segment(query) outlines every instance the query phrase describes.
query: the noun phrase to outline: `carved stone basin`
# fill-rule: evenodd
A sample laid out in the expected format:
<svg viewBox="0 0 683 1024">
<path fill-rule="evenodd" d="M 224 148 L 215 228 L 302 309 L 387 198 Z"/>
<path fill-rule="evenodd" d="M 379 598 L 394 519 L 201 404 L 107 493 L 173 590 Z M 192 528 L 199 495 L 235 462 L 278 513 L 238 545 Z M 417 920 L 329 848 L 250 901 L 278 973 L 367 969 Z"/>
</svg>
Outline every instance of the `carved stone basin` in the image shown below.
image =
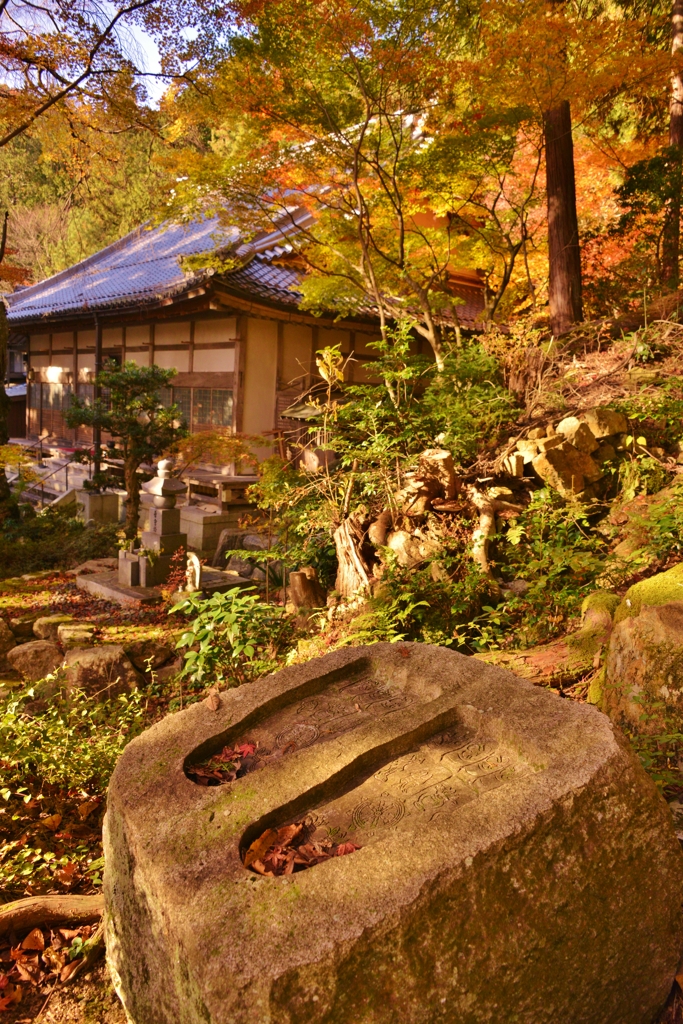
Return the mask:
<svg viewBox="0 0 683 1024">
<path fill-rule="evenodd" d="M 107 948 L 121 997 L 134 1024 L 422 1024 L 427 1022 L 547 1024 L 648 1024 L 667 996 L 679 958 L 682 933 L 683 859 L 665 804 L 606 717 L 472 659 L 429 645 L 380 644 L 341 651 L 221 694 L 218 710 L 210 700 L 164 719 L 126 747 L 111 782 L 105 831 Z M 244 867 L 245 853 L 265 831 L 304 821 L 313 842 L 353 843 L 357 850 L 283 877 L 262 877 Z M 222 786 L 199 786 L 187 776 L 187 767 L 243 743 L 256 748 L 247 772 Z"/>
</svg>

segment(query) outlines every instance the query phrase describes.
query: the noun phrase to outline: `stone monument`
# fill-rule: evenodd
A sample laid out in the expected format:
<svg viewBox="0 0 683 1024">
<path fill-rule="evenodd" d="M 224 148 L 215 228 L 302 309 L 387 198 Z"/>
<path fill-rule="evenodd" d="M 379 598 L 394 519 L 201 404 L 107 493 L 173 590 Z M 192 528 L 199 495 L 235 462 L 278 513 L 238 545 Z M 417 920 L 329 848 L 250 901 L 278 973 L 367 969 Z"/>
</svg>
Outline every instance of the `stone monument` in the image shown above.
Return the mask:
<svg viewBox="0 0 683 1024">
<path fill-rule="evenodd" d="M 118 991 L 133 1024 L 491 1024 L 650 1024 L 668 996 L 683 941 L 683 858 L 665 802 L 608 719 L 593 707 L 568 701 L 499 669 L 441 648 L 412 644 L 380 644 L 343 650 L 223 693 L 160 721 L 125 748 L 110 783 L 105 828 L 105 920 L 108 955 Z M 309 848 L 329 851 L 319 857 L 301 856 L 279 877 L 265 868 L 274 839 L 304 828 Z M 223 784 L 198 785 L 196 767 L 227 747 L 238 766 Z"/>
<path fill-rule="evenodd" d="M 173 460 L 167 459 L 158 463 L 156 477 L 142 485 L 142 490 L 152 496 L 153 505 L 149 510 L 148 529 L 142 533 L 142 548 L 150 554 L 131 551 L 121 551 L 119 558 L 119 581 L 121 585 L 151 587 L 165 583 L 168 578 L 172 557 L 178 549 L 187 547 L 187 536 L 180 532 L 180 510 L 175 507 L 177 497 L 186 491 L 185 482 L 172 478 Z"/>
</svg>

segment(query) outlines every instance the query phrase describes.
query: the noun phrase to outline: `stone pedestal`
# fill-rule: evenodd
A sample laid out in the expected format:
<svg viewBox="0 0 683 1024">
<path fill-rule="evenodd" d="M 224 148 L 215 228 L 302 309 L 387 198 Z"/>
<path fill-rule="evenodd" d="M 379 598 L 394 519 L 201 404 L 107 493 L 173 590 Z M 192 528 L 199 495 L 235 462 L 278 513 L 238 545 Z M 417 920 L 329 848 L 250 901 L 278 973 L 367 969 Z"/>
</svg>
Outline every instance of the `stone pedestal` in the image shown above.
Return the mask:
<svg viewBox="0 0 683 1024">
<path fill-rule="evenodd" d="M 231 521 L 229 513 L 213 513 L 194 506 L 186 506 L 179 510 L 180 522 L 180 529 L 187 534 L 187 545 L 189 549 L 196 551 L 199 557 L 212 558 L 216 550 L 221 533 L 226 529 Z"/>
<path fill-rule="evenodd" d="M 167 581 L 171 566 L 172 556 L 181 548 L 187 548 L 187 536 L 180 531 L 180 510 L 175 508 L 176 497 L 186 491 L 186 484 L 170 477 L 171 461 L 163 461 L 159 463 L 157 476 L 142 485 L 143 491 L 152 498 L 152 504 L 148 510 L 148 529 L 142 532 L 142 545 L 150 554 L 139 554 L 135 552 L 122 552 L 119 561 L 119 583 L 123 586 L 139 586 L 146 588 L 161 585 Z"/>
<path fill-rule="evenodd" d="M 663 1005 L 676 973 L 683 936 L 683 858 L 666 805 L 626 744 L 601 712 L 540 689 L 506 672 L 438 647 L 400 643 L 343 650 L 217 695 L 162 720 L 125 747 L 108 789 L 104 885 L 107 952 L 117 989 L 132 1024 L 338 1024 L 489 1024 L 494 1021 L 522 1024 L 650 1024 Z M 227 747 L 239 750 L 240 774 L 214 786 L 198 786 L 191 768 Z M 292 861 L 281 851 L 296 833 L 301 853 Z"/>
<path fill-rule="evenodd" d="M 79 489 L 76 493 L 76 500 L 83 508 L 82 516 L 86 522 L 92 520 L 97 523 L 114 523 L 119 521 L 119 495 L 113 492 L 95 493 Z"/>
</svg>

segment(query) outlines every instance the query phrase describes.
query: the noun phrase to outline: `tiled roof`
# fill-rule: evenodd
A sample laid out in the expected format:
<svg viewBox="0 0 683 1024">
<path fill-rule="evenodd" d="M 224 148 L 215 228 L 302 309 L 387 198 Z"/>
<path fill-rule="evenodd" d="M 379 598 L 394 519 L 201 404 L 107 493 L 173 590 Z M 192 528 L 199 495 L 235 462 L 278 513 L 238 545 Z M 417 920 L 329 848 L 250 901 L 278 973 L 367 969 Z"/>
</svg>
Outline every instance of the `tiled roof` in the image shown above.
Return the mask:
<svg viewBox="0 0 683 1024">
<path fill-rule="evenodd" d="M 184 273 L 179 263 L 182 257 L 209 251 L 236 240 L 235 232 L 227 232 L 219 226 L 217 219 L 208 219 L 185 225 L 170 224 L 153 229 L 142 227 L 78 264 L 37 284 L 19 290 L 8 296 L 10 324 L 15 325 L 45 317 L 135 305 L 171 296 L 185 290 L 206 277 L 205 272 Z"/>
<path fill-rule="evenodd" d="M 238 240 L 236 231 L 223 228 L 214 218 L 183 225 L 171 224 L 152 229 L 142 227 L 84 261 L 42 282 L 20 290 L 8 296 L 10 325 L 15 327 L 38 320 L 154 303 L 178 295 L 210 279 L 214 271 L 184 272 L 180 265 L 183 257 L 207 252 L 235 244 Z M 301 270 L 285 262 L 292 251 L 284 232 L 276 230 L 239 246 L 234 253 L 245 261 L 238 269 L 216 275 L 215 282 L 229 293 L 267 304 L 296 309 L 302 296 L 297 287 L 301 280 Z M 475 328 L 483 309 L 483 289 L 456 285 L 453 290 L 466 301 L 457 308 L 459 321 L 464 328 Z M 363 315 L 373 317 L 373 311 L 368 307 Z M 296 230 L 295 217 L 288 228 Z"/>
</svg>

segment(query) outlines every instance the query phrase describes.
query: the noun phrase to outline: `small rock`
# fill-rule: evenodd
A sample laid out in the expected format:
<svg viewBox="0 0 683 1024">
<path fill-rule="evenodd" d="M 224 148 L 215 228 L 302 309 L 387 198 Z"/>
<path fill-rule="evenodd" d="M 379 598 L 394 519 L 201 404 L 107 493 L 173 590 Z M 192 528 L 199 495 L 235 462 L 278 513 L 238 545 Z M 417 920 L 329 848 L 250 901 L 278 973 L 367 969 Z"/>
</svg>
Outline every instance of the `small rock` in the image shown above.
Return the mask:
<svg viewBox="0 0 683 1024">
<path fill-rule="evenodd" d="M 545 428 L 532 428 L 528 433 L 528 438 L 531 440 L 538 440 L 545 437 L 546 433 Z"/>
<path fill-rule="evenodd" d="M 538 441 L 539 452 L 542 453 L 559 446 L 564 443 L 565 439 L 562 434 L 556 434 L 550 437 L 543 438 Z"/>
<path fill-rule="evenodd" d="M 107 645 L 98 647 L 73 649 L 68 652 L 65 659 L 67 685 L 69 689 L 81 689 L 91 696 L 99 696 L 103 701 L 137 688 L 140 680 L 139 676 L 121 645 Z"/>
<path fill-rule="evenodd" d="M 165 665 L 158 669 L 156 673 L 157 681 L 163 683 L 169 682 L 176 678 L 182 669 L 184 662 L 184 658 L 180 657 Z"/>
<path fill-rule="evenodd" d="M 514 452 L 503 460 L 503 466 L 506 472 L 516 478 L 521 478 L 523 474 L 525 459 L 521 452 Z"/>
<path fill-rule="evenodd" d="M 15 638 L 20 639 L 27 639 L 34 637 L 33 629 L 33 625 L 40 613 L 34 613 L 15 618 L 10 619 L 10 628 Z"/>
<path fill-rule="evenodd" d="M 59 642 L 66 648 L 78 647 L 90 644 L 93 639 L 93 629 L 92 625 L 86 622 L 76 622 L 72 623 L 64 623 L 59 625 L 57 634 Z"/>
<path fill-rule="evenodd" d="M 565 441 L 561 448 L 556 447 L 538 455 L 532 462 L 533 469 L 544 482 L 564 496 L 580 495 L 588 485 L 602 478 L 603 471 L 587 453 L 581 452 Z"/>
<path fill-rule="evenodd" d="M 626 417 L 621 413 L 605 407 L 599 407 L 580 414 L 580 420 L 587 424 L 593 435 L 597 439 L 627 432 L 628 426 Z"/>
<path fill-rule="evenodd" d="M 598 443 L 589 426 L 575 417 L 567 417 L 558 424 L 557 431 L 561 435 L 575 447 L 579 450 L 591 454 L 599 447 Z"/>
<path fill-rule="evenodd" d="M 63 662 L 63 656 L 56 644 L 46 640 L 36 640 L 16 647 L 7 654 L 7 659 L 12 668 L 19 672 L 26 681 L 34 683 L 40 680 L 57 669 Z"/>
<path fill-rule="evenodd" d="M 135 667 L 139 670 L 145 672 L 150 668 L 154 671 L 166 663 L 173 654 L 172 646 L 161 640 L 153 638 L 145 638 L 125 646 L 125 652 Z"/>
<path fill-rule="evenodd" d="M 521 440 L 517 442 L 517 451 L 521 453 L 523 457 L 524 465 L 529 464 L 539 452 L 539 447 L 537 442 L 532 440 Z"/>
<path fill-rule="evenodd" d="M 60 625 L 73 622 L 73 616 L 63 614 L 40 617 L 35 620 L 33 627 L 33 632 L 36 637 L 42 640 L 47 640 L 56 641 L 58 638 L 58 632 Z"/>
</svg>

